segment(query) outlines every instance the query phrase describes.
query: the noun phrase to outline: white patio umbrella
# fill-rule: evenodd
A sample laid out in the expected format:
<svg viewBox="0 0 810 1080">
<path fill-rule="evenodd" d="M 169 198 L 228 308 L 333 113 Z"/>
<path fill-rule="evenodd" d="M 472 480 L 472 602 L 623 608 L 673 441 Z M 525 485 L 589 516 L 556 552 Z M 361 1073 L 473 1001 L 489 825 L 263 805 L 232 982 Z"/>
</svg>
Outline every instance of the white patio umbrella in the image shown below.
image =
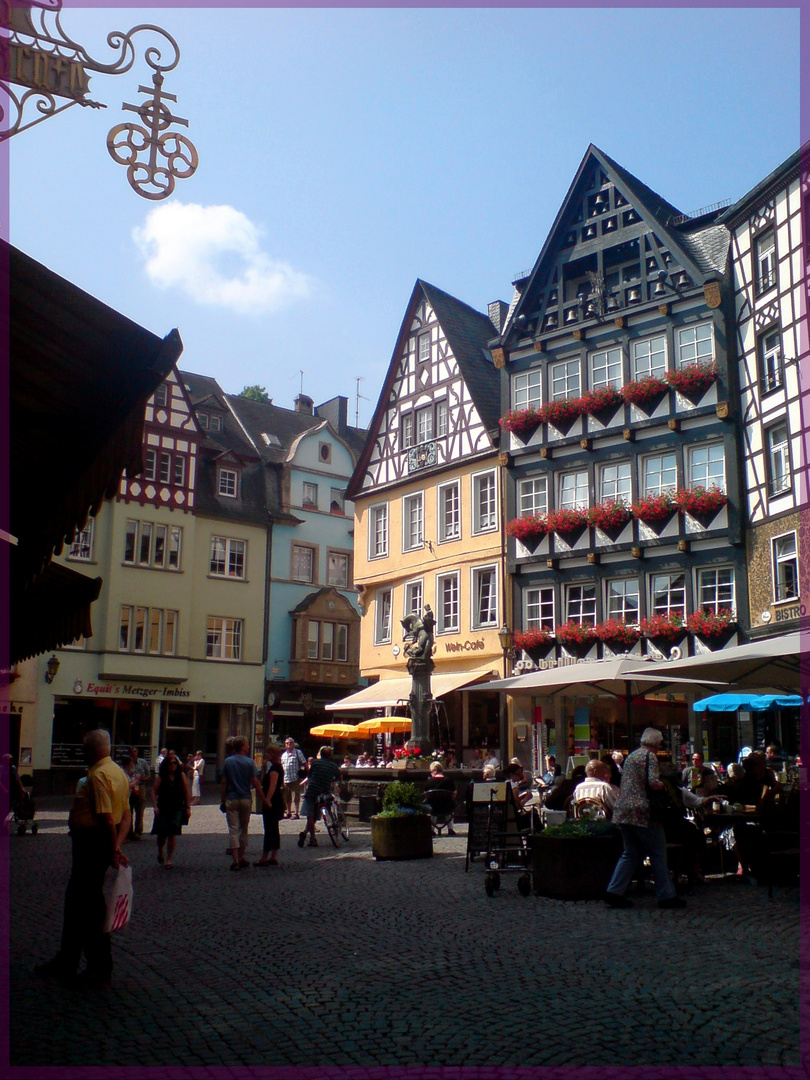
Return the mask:
<svg viewBox="0 0 810 1080">
<path fill-rule="evenodd" d="M 750 643 L 678 660 L 664 661 L 658 666 L 676 678 L 691 678 L 701 682 L 706 678 L 719 678 L 737 687 L 753 690 L 777 690 L 785 692 L 797 692 L 810 687 L 810 656 L 801 654 L 801 633 L 795 632 L 762 639 Z"/>
</svg>

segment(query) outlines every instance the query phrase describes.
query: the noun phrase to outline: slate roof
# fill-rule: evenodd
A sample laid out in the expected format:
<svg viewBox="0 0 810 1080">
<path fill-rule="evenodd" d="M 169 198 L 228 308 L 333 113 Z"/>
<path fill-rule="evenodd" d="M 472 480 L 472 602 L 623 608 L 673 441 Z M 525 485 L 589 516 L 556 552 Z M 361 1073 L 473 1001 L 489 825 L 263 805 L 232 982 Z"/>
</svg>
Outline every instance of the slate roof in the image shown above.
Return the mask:
<svg viewBox="0 0 810 1080">
<path fill-rule="evenodd" d="M 681 240 L 684 247 L 692 257 L 695 263 L 705 275 L 715 271 L 721 274 L 725 273 L 730 249 L 730 230 L 724 225 L 713 224 L 708 227 L 699 229 L 691 233 L 685 232 L 681 233 Z"/>
</svg>

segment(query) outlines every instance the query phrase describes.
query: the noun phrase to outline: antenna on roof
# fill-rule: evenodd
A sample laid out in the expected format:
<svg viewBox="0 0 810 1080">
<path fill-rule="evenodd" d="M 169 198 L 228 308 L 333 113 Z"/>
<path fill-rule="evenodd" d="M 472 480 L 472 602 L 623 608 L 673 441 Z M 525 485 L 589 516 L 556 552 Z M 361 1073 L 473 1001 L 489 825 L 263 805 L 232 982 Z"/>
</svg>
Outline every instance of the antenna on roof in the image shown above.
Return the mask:
<svg viewBox="0 0 810 1080">
<path fill-rule="evenodd" d="M 360 394 L 359 389 L 359 385 L 363 378 L 364 377 L 356 377 L 356 418 L 355 427 L 359 428 L 359 403 L 361 399 L 365 400 L 369 400 L 368 398 Z"/>
<path fill-rule="evenodd" d="M 303 384 L 304 370 L 300 368 L 300 377 L 301 375 L 300 384 L 300 394 L 303 395 Z"/>
</svg>

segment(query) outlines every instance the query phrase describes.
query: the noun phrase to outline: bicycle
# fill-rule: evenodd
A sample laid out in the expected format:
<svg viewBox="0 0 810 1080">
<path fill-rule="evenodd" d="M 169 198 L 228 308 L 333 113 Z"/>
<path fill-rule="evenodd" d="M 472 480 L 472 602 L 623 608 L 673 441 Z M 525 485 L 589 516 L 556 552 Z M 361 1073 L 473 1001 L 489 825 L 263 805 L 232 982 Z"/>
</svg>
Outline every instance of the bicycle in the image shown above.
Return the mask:
<svg viewBox="0 0 810 1080">
<path fill-rule="evenodd" d="M 327 832 L 334 847 L 339 848 L 342 839 L 348 843 L 349 837 L 348 823 L 338 800 L 333 794 L 325 793 L 318 798 L 319 810 L 319 816 Z"/>
</svg>

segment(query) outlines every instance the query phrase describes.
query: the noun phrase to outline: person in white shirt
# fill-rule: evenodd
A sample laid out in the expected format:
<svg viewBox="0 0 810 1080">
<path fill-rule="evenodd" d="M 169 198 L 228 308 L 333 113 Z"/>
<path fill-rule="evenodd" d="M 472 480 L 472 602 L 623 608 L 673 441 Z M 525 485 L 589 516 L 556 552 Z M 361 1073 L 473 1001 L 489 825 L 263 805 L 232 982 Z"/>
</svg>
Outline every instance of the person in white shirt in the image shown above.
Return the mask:
<svg viewBox="0 0 810 1080">
<path fill-rule="evenodd" d="M 605 764 L 597 760 L 589 761 L 585 768 L 586 778 L 576 787 L 572 799 L 574 804 L 580 803 L 584 800 L 595 800 L 604 807 L 608 819 L 612 817 L 613 809 L 619 794 L 619 788 L 610 783 L 610 771 Z"/>
</svg>

